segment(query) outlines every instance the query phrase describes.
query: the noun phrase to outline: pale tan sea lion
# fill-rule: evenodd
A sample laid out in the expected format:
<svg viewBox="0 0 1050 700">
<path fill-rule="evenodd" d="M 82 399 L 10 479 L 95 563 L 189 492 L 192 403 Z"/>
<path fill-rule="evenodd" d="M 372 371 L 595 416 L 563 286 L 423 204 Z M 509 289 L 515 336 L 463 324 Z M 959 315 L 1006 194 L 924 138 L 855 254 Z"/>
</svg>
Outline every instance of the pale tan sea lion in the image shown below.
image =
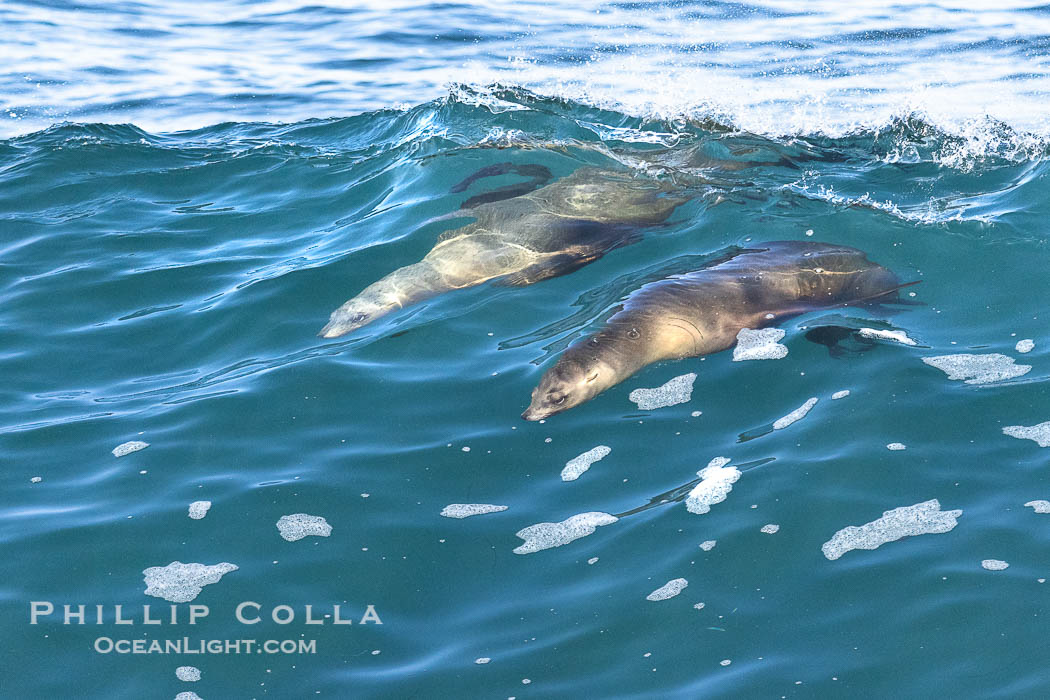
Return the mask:
<svg viewBox="0 0 1050 700">
<path fill-rule="evenodd" d="M 653 362 L 710 354 L 732 347 L 740 330 L 763 328 L 804 312 L 868 300 L 892 301 L 901 286 L 894 272 L 868 260 L 864 252 L 848 247 L 810 241 L 781 241 L 759 244 L 709 268 L 652 282 L 633 292 L 600 331 L 567 348 L 533 391 L 530 406 L 521 416 L 527 420 L 539 420 L 581 404 Z"/>
<path fill-rule="evenodd" d="M 501 201 L 481 203 L 462 213 L 475 221 L 441 235 L 436 245 L 420 262 L 400 268 L 370 286 L 335 310 L 319 335 L 330 339 L 353 331 L 389 313 L 450 290 L 473 286 L 498 278 L 501 285 L 522 286 L 568 273 L 597 259 L 613 249 L 636 241 L 642 228 L 663 223 L 678 206 L 692 198 L 665 183 L 631 174 L 587 167 L 529 193 Z"/>
</svg>

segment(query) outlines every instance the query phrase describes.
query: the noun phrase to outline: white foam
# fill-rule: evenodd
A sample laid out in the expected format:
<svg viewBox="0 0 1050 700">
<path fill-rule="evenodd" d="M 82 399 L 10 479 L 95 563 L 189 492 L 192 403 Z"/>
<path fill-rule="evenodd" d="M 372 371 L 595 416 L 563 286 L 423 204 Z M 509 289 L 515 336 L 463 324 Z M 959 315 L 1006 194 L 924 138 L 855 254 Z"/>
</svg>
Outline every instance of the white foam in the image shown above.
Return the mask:
<svg viewBox="0 0 1050 700">
<path fill-rule="evenodd" d="M 865 338 L 874 339 L 891 340 L 905 345 L 912 346 L 917 345 L 916 341 L 908 337 L 904 331 L 898 330 L 889 330 L 866 328 L 862 328 L 858 330 L 858 335 Z"/>
<path fill-rule="evenodd" d="M 1029 439 L 1034 441 L 1041 447 L 1050 447 L 1050 421 L 1031 426 L 1007 426 L 1002 429 L 1004 434 L 1020 439 Z"/>
<path fill-rule="evenodd" d="M 813 407 L 817 404 L 818 400 L 816 397 L 810 397 L 803 405 L 786 415 L 776 420 L 773 424 L 773 429 L 778 430 L 783 429 L 804 418 Z"/>
<path fill-rule="evenodd" d="M 678 578 L 669 581 L 659 588 L 650 593 L 646 598 L 648 601 L 663 601 L 674 597 L 680 594 L 688 585 L 688 581 L 684 578 Z"/>
<path fill-rule="evenodd" d="M 192 601 L 200 594 L 203 586 L 217 583 L 225 574 L 239 569 L 236 565 L 226 562 L 208 566 L 200 563 L 183 563 L 174 561 L 165 567 L 151 567 L 143 570 L 144 580 L 147 586 L 144 593 L 151 596 L 162 598 L 170 602 L 180 603 Z"/>
<path fill-rule="evenodd" d="M 716 545 L 716 540 L 708 540 L 703 542 L 698 546 L 704 551 L 711 551 Z"/>
<path fill-rule="evenodd" d="M 31 483 L 39 483 L 42 481 L 42 477 L 38 476 L 35 476 L 30 479 Z"/>
<path fill-rule="evenodd" d="M 317 536 L 326 537 L 330 536 L 332 529 L 324 517 L 310 515 L 303 513 L 285 515 L 280 518 L 276 524 L 282 538 L 288 541 L 297 541 L 309 536 Z"/>
<path fill-rule="evenodd" d="M 561 473 L 561 479 L 564 481 L 572 481 L 577 479 L 595 463 L 607 456 L 611 451 L 610 447 L 604 445 L 600 445 L 568 461 Z"/>
<path fill-rule="evenodd" d="M 1044 500 L 1033 500 L 1024 504 L 1025 507 L 1032 507 L 1035 513 L 1042 514 L 1050 513 L 1050 501 Z"/>
<path fill-rule="evenodd" d="M 1034 341 L 1031 339 L 1022 339 L 1016 343 L 1015 348 L 1017 352 L 1022 354 L 1027 353 L 1034 349 Z"/>
<path fill-rule="evenodd" d="M 902 443 L 896 442 L 886 444 L 886 448 L 891 451 L 900 451 L 906 449 L 906 445 Z"/>
<path fill-rule="evenodd" d="M 787 333 L 782 329 L 770 328 L 755 330 L 744 328 L 737 333 L 737 342 L 733 352 L 733 361 L 760 360 L 772 360 L 784 358 L 788 353 L 788 347 L 778 343 Z"/>
<path fill-rule="evenodd" d="M 697 610 L 701 610 L 705 607 L 705 603 L 701 602 L 699 602 L 695 604 L 694 603 L 693 608 Z"/>
<path fill-rule="evenodd" d="M 597 557 L 593 557 L 587 560 L 588 565 L 592 565 L 598 562 L 599 558 Z"/>
<path fill-rule="evenodd" d="M 688 402 L 691 398 L 693 386 L 697 373 L 688 373 L 671 379 L 660 387 L 652 388 L 639 388 L 630 392 L 629 400 L 637 404 L 639 410 L 652 410 Z"/>
<path fill-rule="evenodd" d="M 199 681 L 201 677 L 201 673 L 198 668 L 191 666 L 181 666 L 176 668 L 175 674 L 178 679 L 185 682 L 194 682 Z"/>
<path fill-rule="evenodd" d="M 520 530 L 516 536 L 526 541 L 512 551 L 517 554 L 526 554 L 564 545 L 593 533 L 597 527 L 607 525 L 616 522 L 618 518 L 607 513 L 601 512 L 587 512 L 572 516 L 563 521 L 555 523 L 546 522 L 533 525 Z"/>
<path fill-rule="evenodd" d="M 1019 377 L 1029 372 L 1033 367 L 1026 365 L 1015 365 L 1015 360 L 1005 355 L 992 353 L 979 355 L 970 354 L 947 355 L 921 358 L 923 362 L 944 371 L 950 380 L 964 380 L 969 384 L 984 384 Z"/>
<path fill-rule="evenodd" d="M 935 499 L 913 505 L 885 511 L 880 518 L 860 526 L 849 526 L 839 531 L 827 542 L 823 544 L 822 551 L 828 560 L 836 560 L 844 554 L 855 549 L 873 550 L 886 543 L 898 540 L 904 537 L 925 534 L 940 534 L 948 532 L 957 525 L 957 518 L 962 515 L 962 510 L 941 511 L 939 501 Z"/>
<path fill-rule="evenodd" d="M 778 532 L 781 527 L 777 524 L 767 524 L 762 527 L 760 531 L 766 534 L 774 534 Z"/>
<path fill-rule="evenodd" d="M 1006 561 L 991 559 L 985 559 L 987 560 L 982 560 L 981 565 L 984 569 L 992 571 L 999 571 L 1004 570 L 1010 566 Z"/>
<path fill-rule="evenodd" d="M 142 441 L 129 441 L 117 446 L 118 447 L 113 448 L 112 453 L 115 457 L 122 457 L 135 452 L 139 451 L 148 447 L 150 444 Z"/>
<path fill-rule="evenodd" d="M 203 700 L 197 694 L 191 691 L 185 691 L 177 694 L 174 700 Z"/>
<path fill-rule="evenodd" d="M 695 514 L 703 514 L 709 512 L 712 505 L 724 501 L 728 494 L 732 489 L 732 485 L 740 478 L 741 472 L 735 467 L 724 467 L 731 461 L 726 457 L 718 457 L 710 461 L 709 465 L 697 473 L 702 481 L 691 490 L 686 499 L 686 506 L 688 511 Z"/>
<path fill-rule="evenodd" d="M 207 514 L 212 504 L 212 501 L 194 501 L 189 505 L 188 514 L 189 517 L 196 520 L 203 519 Z"/>
<path fill-rule="evenodd" d="M 449 518 L 463 518 L 490 513 L 506 511 L 509 507 L 504 505 L 480 504 L 449 504 L 442 509 L 439 515 Z"/>
<path fill-rule="evenodd" d="M 836 392 L 832 394 L 831 399 L 836 400 L 844 398 L 850 395 L 850 390 L 842 390 Z"/>
<path fill-rule="evenodd" d="M 480 665 L 482 665 L 490 663 L 491 659 L 492 658 L 486 657 L 481 657 L 476 659 L 474 663 Z"/>
</svg>

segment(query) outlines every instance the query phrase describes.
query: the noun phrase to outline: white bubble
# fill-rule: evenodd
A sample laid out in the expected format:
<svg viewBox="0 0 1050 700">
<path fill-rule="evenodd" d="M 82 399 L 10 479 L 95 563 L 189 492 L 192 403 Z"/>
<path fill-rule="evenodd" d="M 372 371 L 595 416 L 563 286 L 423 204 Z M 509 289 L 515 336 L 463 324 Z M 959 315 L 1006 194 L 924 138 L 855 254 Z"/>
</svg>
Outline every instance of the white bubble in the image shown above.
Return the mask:
<svg viewBox="0 0 1050 700">
<path fill-rule="evenodd" d="M 176 668 L 175 674 L 178 679 L 185 682 L 194 682 L 199 681 L 201 677 L 201 673 L 198 668 L 191 666 L 181 666 Z"/>
<path fill-rule="evenodd" d="M 916 341 L 908 337 L 904 331 L 900 330 L 887 330 L 867 328 L 862 328 L 857 331 L 859 336 L 870 339 L 875 339 L 890 340 L 904 345 L 913 346 L 917 345 Z"/>
<path fill-rule="evenodd" d="M 703 542 L 698 546 L 704 551 L 710 551 L 716 546 L 717 542 L 716 540 L 708 540 Z"/>
<path fill-rule="evenodd" d="M 600 445 L 568 461 L 561 473 L 561 479 L 564 481 L 572 481 L 577 479 L 591 467 L 595 463 L 601 460 L 611 452 L 611 448 L 604 445 Z"/>
<path fill-rule="evenodd" d="M 1035 441 L 1041 447 L 1050 447 L 1050 421 L 1031 426 L 1007 426 L 1001 429 L 1004 434 L 1020 439 L 1027 439 Z"/>
<path fill-rule="evenodd" d="M 1024 504 L 1025 507 L 1032 507 L 1035 513 L 1042 514 L 1050 513 L 1050 501 L 1044 500 L 1033 500 Z"/>
<path fill-rule="evenodd" d="M 906 445 L 902 443 L 896 442 L 886 444 L 886 448 L 891 451 L 900 451 L 906 449 Z"/>
<path fill-rule="evenodd" d="M 964 380 L 969 384 L 984 384 L 1019 377 L 1029 372 L 1033 367 L 1026 365 L 1016 365 L 1013 358 L 1000 354 L 957 354 L 922 358 L 923 362 L 944 371 L 950 380 Z"/>
<path fill-rule="evenodd" d="M 646 598 L 648 601 L 663 601 L 674 597 L 680 594 L 688 585 L 688 581 L 684 578 L 678 578 L 669 581 L 659 588 L 650 593 Z"/>
<path fill-rule="evenodd" d="M 587 560 L 588 565 L 592 565 L 598 562 L 599 558 L 597 557 L 593 557 Z"/>
<path fill-rule="evenodd" d="M 788 348 L 778 342 L 787 334 L 783 329 L 769 328 L 754 330 L 744 328 L 737 333 L 737 343 L 733 351 L 733 361 L 760 360 L 770 360 L 781 359 L 788 355 Z"/>
<path fill-rule="evenodd" d="M 290 542 L 300 540 L 308 536 L 317 536 L 326 537 L 330 536 L 332 529 L 324 517 L 310 515 L 303 513 L 281 516 L 276 525 L 282 538 Z"/>
<path fill-rule="evenodd" d="M 767 534 L 774 534 L 778 532 L 781 527 L 777 524 L 768 524 L 761 527 L 761 532 Z"/>
<path fill-rule="evenodd" d="M 822 551 L 828 560 L 836 560 L 851 550 L 862 549 L 872 550 L 886 543 L 898 540 L 904 537 L 925 534 L 940 534 L 948 532 L 957 525 L 957 518 L 962 515 L 962 510 L 941 511 L 939 502 L 936 498 L 910 506 L 902 507 L 884 512 L 880 518 L 860 526 L 849 526 L 839 531 L 827 542 L 823 544 Z"/>
<path fill-rule="evenodd" d="M 31 483 L 39 483 L 42 481 L 42 477 L 38 476 L 35 476 L 30 479 Z"/>
<path fill-rule="evenodd" d="M 117 446 L 118 447 L 113 448 L 112 453 L 114 456 L 119 458 L 146 448 L 150 445 L 148 443 L 141 441 L 129 441 Z"/>
<path fill-rule="evenodd" d="M 188 513 L 188 517 L 196 520 L 203 519 L 207 514 L 212 504 L 212 501 L 194 501 L 189 506 Z"/>
<path fill-rule="evenodd" d="M 1017 352 L 1022 354 L 1027 353 L 1034 349 L 1034 341 L 1031 339 L 1022 339 L 1016 343 L 1015 348 Z"/>
<path fill-rule="evenodd" d="M 236 565 L 226 562 L 208 566 L 200 563 L 190 563 L 184 564 L 178 561 L 174 561 L 165 567 L 151 567 L 143 570 L 144 580 L 147 586 L 143 593 L 173 602 L 178 603 L 193 601 L 200 593 L 203 586 L 217 583 L 225 574 L 239 569 Z"/>
<path fill-rule="evenodd" d="M 844 398 L 850 395 L 850 390 L 842 390 L 836 392 L 832 394 L 831 399 L 836 400 Z"/>
<path fill-rule="evenodd" d="M 1006 561 L 991 559 L 985 559 L 987 560 L 982 560 L 981 565 L 984 569 L 992 571 L 999 571 L 1004 570 L 1010 566 Z"/>
<path fill-rule="evenodd" d="M 721 661 L 720 660 L 720 665 L 723 666 L 728 666 L 732 663 L 730 659 L 725 659 Z"/>
<path fill-rule="evenodd" d="M 520 530 L 516 536 L 526 541 L 512 551 L 517 554 L 526 554 L 564 545 L 593 533 L 597 527 L 607 525 L 617 521 L 618 517 L 602 512 L 587 512 L 572 516 L 563 521 L 555 523 L 546 522 L 533 525 Z"/>
<path fill-rule="evenodd" d="M 697 473 L 702 479 L 690 492 L 686 499 L 686 506 L 688 511 L 695 514 L 703 514 L 709 512 L 712 505 L 724 501 L 728 494 L 732 489 L 732 485 L 740 478 L 741 472 L 735 467 L 724 467 L 730 460 L 724 457 L 718 457 L 710 461 L 709 465 Z"/>
<path fill-rule="evenodd" d="M 490 513 L 506 511 L 509 507 L 504 505 L 480 504 L 450 504 L 443 508 L 439 515 L 449 518 L 463 518 Z"/>
<path fill-rule="evenodd" d="M 778 430 L 783 429 L 804 418 L 808 413 L 818 402 L 818 398 L 811 396 L 803 405 L 786 415 L 776 420 L 773 424 L 773 429 Z"/>
<path fill-rule="evenodd" d="M 492 658 L 486 657 L 481 657 L 476 659 L 474 663 L 480 665 L 486 664 L 490 663 L 491 659 Z"/>
<path fill-rule="evenodd" d="M 652 388 L 639 388 L 630 392 L 629 400 L 637 404 L 639 410 L 652 410 L 688 402 L 691 398 L 693 387 L 697 374 L 692 372 L 671 379 L 660 387 Z"/>
</svg>

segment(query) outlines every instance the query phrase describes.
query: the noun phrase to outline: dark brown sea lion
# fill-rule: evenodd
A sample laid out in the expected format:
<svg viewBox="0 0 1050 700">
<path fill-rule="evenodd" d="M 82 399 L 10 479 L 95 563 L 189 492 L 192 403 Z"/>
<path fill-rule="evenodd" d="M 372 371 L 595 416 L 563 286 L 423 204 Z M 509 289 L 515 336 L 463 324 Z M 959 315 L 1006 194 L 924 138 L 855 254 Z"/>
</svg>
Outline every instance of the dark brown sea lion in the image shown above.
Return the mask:
<svg viewBox="0 0 1050 700">
<path fill-rule="evenodd" d="M 473 222 L 440 235 L 437 244 L 420 262 L 400 268 L 370 286 L 335 310 L 319 335 L 332 339 L 353 331 L 389 313 L 450 290 L 473 286 L 496 278 L 503 285 L 522 286 L 572 272 L 616 248 L 636 241 L 642 228 L 663 223 L 678 206 L 692 198 L 664 182 L 626 173 L 586 167 L 539 189 L 501 201 L 488 201 L 482 196 L 467 201 L 473 206 L 461 214 L 475 218 Z"/>
<path fill-rule="evenodd" d="M 865 253 L 854 248 L 810 241 L 780 241 L 760 244 L 711 267 L 649 283 L 630 295 L 601 330 L 568 348 L 542 378 L 523 417 L 527 420 L 539 420 L 581 404 L 654 362 L 715 353 L 735 345 L 739 330 L 764 328 L 801 313 L 870 300 L 890 301 L 901 286 L 894 272 L 868 260 Z"/>
</svg>

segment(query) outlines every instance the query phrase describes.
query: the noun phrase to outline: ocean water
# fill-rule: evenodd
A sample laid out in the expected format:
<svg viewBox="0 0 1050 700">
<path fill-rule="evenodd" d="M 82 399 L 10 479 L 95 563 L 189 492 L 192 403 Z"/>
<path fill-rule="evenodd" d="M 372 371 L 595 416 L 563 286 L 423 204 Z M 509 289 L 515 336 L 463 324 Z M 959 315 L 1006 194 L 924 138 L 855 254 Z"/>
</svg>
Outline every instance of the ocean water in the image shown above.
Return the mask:
<svg viewBox="0 0 1050 700">
<path fill-rule="evenodd" d="M 0 615 L 5 633 L 0 696 L 24 698 L 406 698 L 1044 698 L 1049 691 L 1047 631 L 1050 517 L 1025 503 L 1050 499 L 1048 449 L 1003 430 L 1050 421 L 1050 319 L 1048 313 L 1050 10 L 1032 3 L 608 3 L 189 3 L 14 0 L 1 6 L 0 134 L 0 441 L 5 487 L 0 494 Z M 708 265 L 728 249 L 774 240 L 814 240 L 857 247 L 910 283 L 899 304 L 814 311 L 782 322 L 783 359 L 733 362 L 732 351 L 652 365 L 591 401 L 539 424 L 520 420 L 533 388 L 561 350 L 600 324 L 641 283 Z M 585 166 L 666 184 L 689 198 L 667 221 L 577 272 L 523 288 L 487 284 L 442 295 L 331 341 L 316 336 L 332 310 L 387 273 L 426 255 L 466 199 L 520 181 L 509 175 L 454 187 L 479 169 L 504 163 L 544 166 L 560 179 Z M 829 558 L 821 548 L 840 531 L 935 498 L 957 525 Z M 312 641 L 314 653 L 117 653 L 104 640 L 183 640 Z M 181 604 L 145 594 L 144 570 L 177 562 L 237 566 Z M 522 528 L 596 511 L 620 517 L 561 547 L 517 555 Z M 719 456 L 742 473 L 706 514 L 684 503 L 702 468 Z M 1031 367 L 970 384 L 922 360 L 961 353 Z M 696 372 L 688 402 L 640 411 L 629 394 Z M 288 542 L 275 525 L 283 515 L 323 516 L 332 532 Z M 566 462 L 602 444 L 611 451 L 573 482 L 560 478 Z M 496 504 L 508 509 L 458 520 L 440 515 L 448 504 Z M 666 601 L 646 597 L 676 578 L 689 585 Z M 772 427 L 812 398 L 819 399 L 802 419 L 775 431 Z M 150 446 L 117 459 L 110 450 L 135 439 Z M 85 624 L 64 620 L 63 606 L 85 605 Z M 192 501 L 213 503 L 203 520 L 187 517 Z M 902 331 L 913 345 L 858 329 Z M 180 681 L 179 666 L 199 668 L 200 681 Z M 34 602 L 55 607 L 31 625 Z M 209 607 L 191 626 L 190 605 Z"/>
</svg>

